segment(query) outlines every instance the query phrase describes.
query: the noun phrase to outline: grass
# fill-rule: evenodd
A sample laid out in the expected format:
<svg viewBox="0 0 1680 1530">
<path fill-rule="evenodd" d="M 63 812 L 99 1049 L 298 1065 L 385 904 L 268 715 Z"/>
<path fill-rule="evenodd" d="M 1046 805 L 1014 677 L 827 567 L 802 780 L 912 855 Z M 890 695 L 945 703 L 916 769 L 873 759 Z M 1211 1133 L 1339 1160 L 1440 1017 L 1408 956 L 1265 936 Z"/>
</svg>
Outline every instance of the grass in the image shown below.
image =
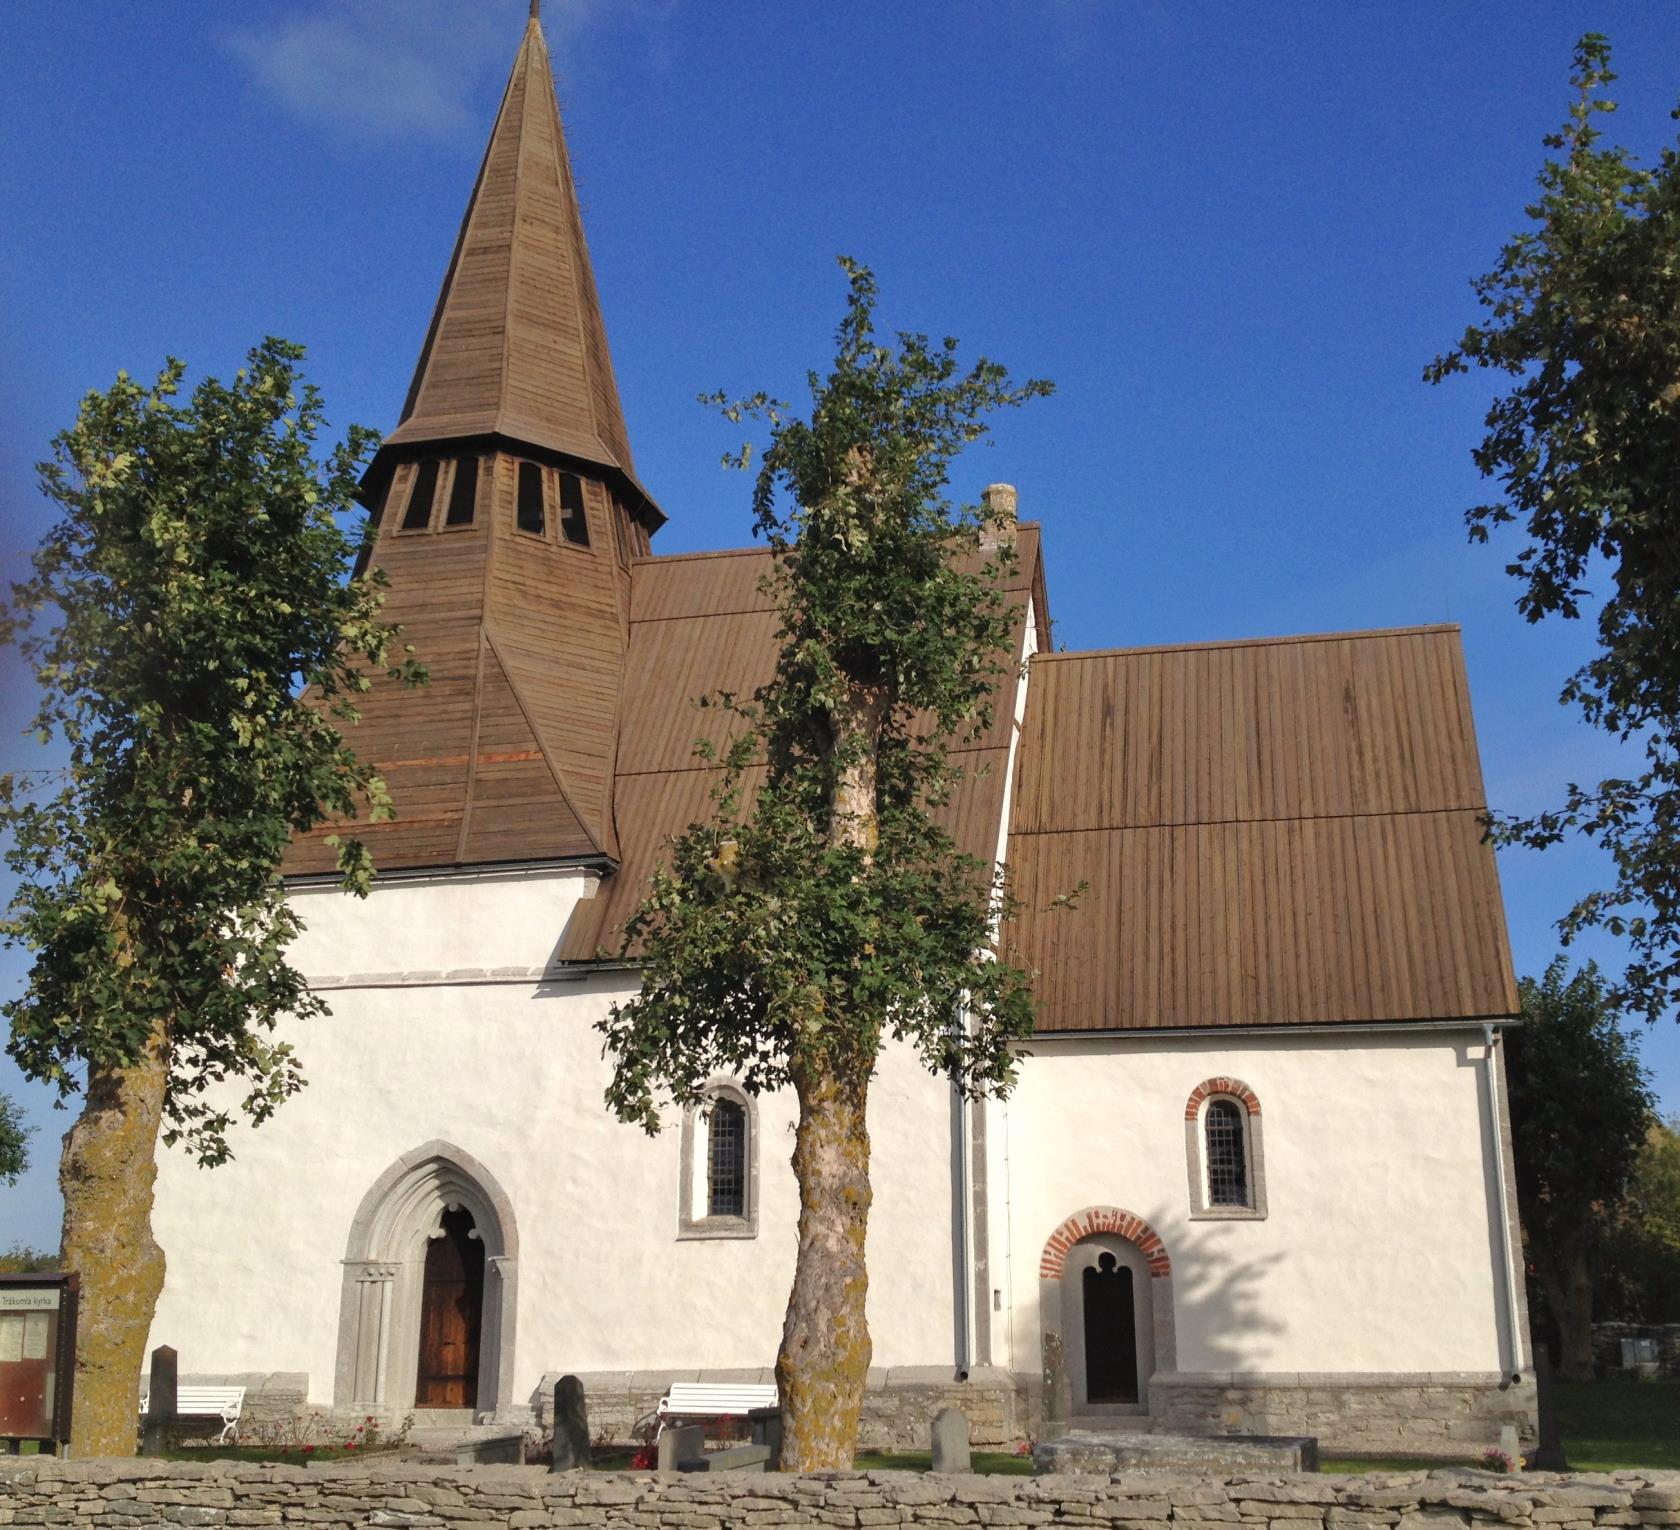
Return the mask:
<svg viewBox="0 0 1680 1530">
<path fill-rule="evenodd" d="M 1592 1471 L 1652 1468 L 1680 1470 L 1680 1380 L 1637 1382 L 1558 1382 L 1556 1392 L 1566 1456 L 1572 1470 Z"/>
</svg>

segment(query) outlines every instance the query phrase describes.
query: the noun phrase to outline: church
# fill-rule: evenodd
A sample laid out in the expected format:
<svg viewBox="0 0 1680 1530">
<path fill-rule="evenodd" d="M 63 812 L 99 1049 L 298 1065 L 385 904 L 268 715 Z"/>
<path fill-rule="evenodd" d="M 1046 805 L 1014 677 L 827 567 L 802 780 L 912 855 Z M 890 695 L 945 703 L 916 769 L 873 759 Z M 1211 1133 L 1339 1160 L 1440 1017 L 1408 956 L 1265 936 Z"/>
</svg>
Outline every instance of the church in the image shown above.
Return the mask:
<svg viewBox="0 0 1680 1530">
<path fill-rule="evenodd" d="M 1534 1395 L 1500 1037 L 1518 1008 L 1459 637 L 1450 626 L 1059 653 L 1047 642 L 1056 514 L 1019 520 L 1014 487 L 986 493 L 1015 529 L 1009 597 L 1017 656 L 989 733 L 966 744 L 949 822 L 968 852 L 1007 867 L 1024 912 L 1007 938 L 1037 976 L 1038 1024 L 1008 1099 L 967 1102 L 902 1049 L 884 1051 L 873 1088 L 869 1319 L 875 1349 L 861 1432 L 866 1445 L 923 1448 L 936 1409 L 962 1405 L 978 1445 L 1004 1446 L 1082 1426 L 1315 1436 L 1337 1448 L 1475 1454 L 1511 1423 L 1531 1433 Z M 758 587 L 769 554 L 758 547 L 662 557 L 653 548 L 666 514 L 634 469 L 540 20 L 525 29 L 400 415 L 363 481 L 390 616 L 432 675 L 424 689 L 376 684 L 352 742 L 386 777 L 400 816 L 364 832 L 382 875 L 366 901 L 340 893 L 326 830 L 296 840 L 282 869 L 307 928 L 293 958 L 333 1012 L 292 1035 L 310 1085 L 212 1174 L 165 1150 L 153 1221 L 169 1267 L 150 1342 L 178 1349 L 184 1379 L 247 1381 L 249 1416 L 305 1405 L 340 1418 L 542 1427 L 558 1374 L 583 1378 L 596 1431 L 623 1440 L 675 1380 L 770 1380 L 796 1253 L 791 1094 L 751 1095 L 726 1076 L 652 1138 L 608 1115 L 598 1020 L 639 982 L 620 935 L 670 837 L 706 813 L 712 772 L 694 751 L 703 692 L 749 692 L 772 671 L 777 617 Z M 1056 893 L 1082 882 L 1077 908 L 1043 912 Z"/>
</svg>

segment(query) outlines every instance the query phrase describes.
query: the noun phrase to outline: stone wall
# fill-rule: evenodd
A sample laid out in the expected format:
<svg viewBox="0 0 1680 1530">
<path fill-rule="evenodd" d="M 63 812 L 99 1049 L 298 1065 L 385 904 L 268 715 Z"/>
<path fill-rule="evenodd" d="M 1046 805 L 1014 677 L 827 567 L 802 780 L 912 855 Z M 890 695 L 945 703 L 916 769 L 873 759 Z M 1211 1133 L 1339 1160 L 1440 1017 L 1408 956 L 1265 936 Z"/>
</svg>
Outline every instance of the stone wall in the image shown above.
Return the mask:
<svg viewBox="0 0 1680 1530">
<path fill-rule="evenodd" d="M 1534 1440 L 1536 1398 L 1531 1375 L 1515 1385 L 1502 1385 L 1499 1375 L 1479 1373 L 1360 1374 L 1356 1373 L 1233 1375 L 1180 1373 L 1155 1375 L 1150 1382 L 1151 1428 L 1191 1434 L 1248 1434 L 1316 1437 L 1325 1450 L 1465 1455 L 1497 1443 L 1502 1425 L 1513 1425 L 1524 1440 Z"/>
<path fill-rule="evenodd" d="M 1680 1473 L 1566 1477 L 1446 1472 L 1350 1477 L 1259 1475 L 1198 1478 L 1148 1475 L 1011 1477 L 937 1476 L 906 1473 L 836 1473 L 811 1476 L 550 1473 L 524 1467 L 435 1468 L 332 1463 L 308 1468 L 224 1462 L 207 1466 L 161 1461 L 85 1462 L 26 1458 L 0 1465 L 0 1526 L 68 1525 L 123 1530 L 186 1526 L 444 1527 L 469 1524 L 489 1530 L 533 1530 L 553 1526 L 636 1526 L 646 1530 L 711 1530 L 723 1526 L 777 1527 L 916 1525 L 1113 1525 L 1135 1530 L 1220 1526 L 1253 1530 L 1587 1530 L 1680 1526 Z"/>
<path fill-rule="evenodd" d="M 1640 1338 L 1655 1340 L 1657 1346 L 1659 1374 L 1680 1377 L 1680 1324 L 1638 1324 L 1605 1322 L 1593 1325 L 1594 1363 L 1603 1371 L 1618 1372 L 1622 1370 L 1621 1340 Z"/>
<path fill-rule="evenodd" d="M 975 1448 L 1009 1449 L 1026 1434 L 1025 1421 L 1018 1417 L 1015 1378 L 1003 1368 L 975 1368 L 967 1382 L 956 1382 L 949 1367 L 904 1367 L 871 1370 L 865 1393 L 858 1444 L 865 1450 L 926 1450 L 931 1420 L 943 1407 L 960 1407 L 970 1420 L 970 1439 Z M 774 1384 L 774 1374 L 768 1370 L 578 1373 L 585 1389 L 592 1437 L 626 1443 L 636 1437 L 635 1429 L 651 1420 L 662 1396 L 674 1381 L 743 1382 Z M 551 1431 L 554 1387 L 560 1373 L 545 1375 L 535 1402 L 535 1425 L 542 1434 Z"/>
</svg>

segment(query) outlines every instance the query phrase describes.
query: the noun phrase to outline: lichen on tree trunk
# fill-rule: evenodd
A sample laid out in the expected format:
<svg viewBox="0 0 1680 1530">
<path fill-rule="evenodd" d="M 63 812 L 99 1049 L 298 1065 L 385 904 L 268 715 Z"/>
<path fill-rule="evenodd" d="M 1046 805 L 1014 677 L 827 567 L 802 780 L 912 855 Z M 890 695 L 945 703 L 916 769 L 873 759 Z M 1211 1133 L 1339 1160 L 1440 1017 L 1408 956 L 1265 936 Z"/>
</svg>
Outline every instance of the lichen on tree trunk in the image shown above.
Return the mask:
<svg viewBox="0 0 1680 1530">
<path fill-rule="evenodd" d="M 800 1112 L 792 1161 L 800 1189 L 797 1260 L 776 1367 L 782 1418 L 781 1470 L 793 1472 L 850 1468 L 872 1350 L 866 1315 L 867 1277 L 865 1240 L 871 1196 L 866 1112 L 870 1065 L 860 1059 L 838 1071 L 827 1058 L 796 1064 L 793 1074 Z"/>
<path fill-rule="evenodd" d="M 145 1358 L 145 1345 L 164 1277 L 165 1259 L 152 1234 L 151 1215 L 156 1168 L 155 1157 L 168 1074 L 167 1044 L 161 1024 L 152 1034 L 138 1062 L 127 1068 L 90 1068 L 83 1111 L 64 1139 L 59 1178 L 65 1206 L 61 1249 L 65 1268 L 80 1275 L 76 1370 L 72 1410 L 72 1447 L 78 1457 L 134 1455 L 137 1441 L 137 1389 Z"/>
</svg>

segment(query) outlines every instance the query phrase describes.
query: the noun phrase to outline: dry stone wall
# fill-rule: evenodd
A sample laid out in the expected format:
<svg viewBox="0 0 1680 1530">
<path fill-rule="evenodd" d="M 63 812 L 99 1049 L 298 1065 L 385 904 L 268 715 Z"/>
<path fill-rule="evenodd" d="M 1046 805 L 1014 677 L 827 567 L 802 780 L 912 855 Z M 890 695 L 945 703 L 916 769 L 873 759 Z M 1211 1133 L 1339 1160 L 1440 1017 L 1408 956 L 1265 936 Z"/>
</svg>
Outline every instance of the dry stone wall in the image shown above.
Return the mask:
<svg viewBox="0 0 1680 1530">
<path fill-rule="evenodd" d="M 107 1530 L 181 1526 L 482 1527 L 503 1530 L 582 1526 L 636 1526 L 643 1530 L 721 1530 L 732 1527 L 1001 1526 L 1073 1525 L 1165 1530 L 1174 1525 L 1237 1530 L 1588 1530 L 1680 1526 L 1680 1473 L 1504 1477 L 1461 1471 L 1346 1477 L 1266 1474 L 1208 1477 L 1169 1475 L 998 1477 L 880 1472 L 801 1476 L 560 1473 L 521 1467 L 438 1468 L 364 1463 L 296 1467 L 139 1461 L 78 1463 L 27 1458 L 0 1466 L 0 1526 L 91 1526 Z"/>
</svg>

